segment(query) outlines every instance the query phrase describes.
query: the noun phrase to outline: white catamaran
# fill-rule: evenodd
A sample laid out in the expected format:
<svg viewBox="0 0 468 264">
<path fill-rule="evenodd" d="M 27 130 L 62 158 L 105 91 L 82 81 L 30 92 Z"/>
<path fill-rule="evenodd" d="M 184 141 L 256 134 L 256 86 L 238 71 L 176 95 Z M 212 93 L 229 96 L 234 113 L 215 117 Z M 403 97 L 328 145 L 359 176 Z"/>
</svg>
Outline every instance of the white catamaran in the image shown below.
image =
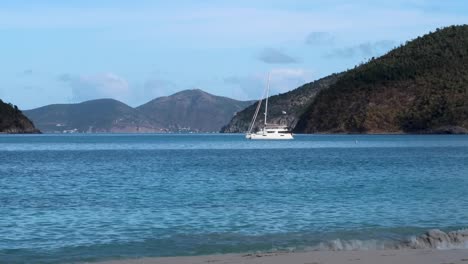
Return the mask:
<svg viewBox="0 0 468 264">
<path fill-rule="evenodd" d="M 285 139 L 293 139 L 293 134 L 289 131 L 288 127 L 284 125 L 272 124 L 268 124 L 267 121 L 268 101 L 270 86 L 270 73 L 268 76 L 268 80 L 266 89 L 264 93 L 265 102 L 264 123 L 264 127 L 255 133 L 252 133 L 263 99 L 263 96 L 258 102 L 258 104 L 250 125 L 248 130 L 246 134 L 246 139 L 264 139 L 268 140 Z"/>
</svg>

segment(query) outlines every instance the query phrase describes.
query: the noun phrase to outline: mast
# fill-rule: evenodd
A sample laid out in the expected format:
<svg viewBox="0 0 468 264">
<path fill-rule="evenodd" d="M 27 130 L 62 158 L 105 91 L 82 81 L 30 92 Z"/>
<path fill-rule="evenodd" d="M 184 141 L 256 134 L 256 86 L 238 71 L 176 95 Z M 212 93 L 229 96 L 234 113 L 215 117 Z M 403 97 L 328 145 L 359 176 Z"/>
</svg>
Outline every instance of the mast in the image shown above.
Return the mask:
<svg viewBox="0 0 468 264">
<path fill-rule="evenodd" d="M 268 101 L 270 86 L 270 78 L 271 72 L 269 72 L 268 77 L 267 86 L 265 105 L 264 122 L 265 128 L 267 124 L 267 115 L 268 105 Z"/>
<path fill-rule="evenodd" d="M 263 98 L 263 96 L 258 102 L 257 107 L 253 116 L 247 132 L 247 134 L 250 134 L 255 124 L 256 119 L 260 109 Z"/>
</svg>

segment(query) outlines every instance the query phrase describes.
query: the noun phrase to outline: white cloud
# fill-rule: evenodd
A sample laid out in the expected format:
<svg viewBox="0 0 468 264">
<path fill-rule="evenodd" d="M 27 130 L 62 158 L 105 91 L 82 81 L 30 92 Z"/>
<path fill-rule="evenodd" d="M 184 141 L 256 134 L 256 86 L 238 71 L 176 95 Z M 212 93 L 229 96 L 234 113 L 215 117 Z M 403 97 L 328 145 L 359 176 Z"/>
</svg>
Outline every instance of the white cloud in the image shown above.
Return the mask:
<svg viewBox="0 0 468 264">
<path fill-rule="evenodd" d="M 171 95 L 172 94 L 178 91 L 178 86 L 174 83 L 173 82 L 161 79 L 150 79 L 145 82 L 141 91 L 141 96 L 143 100 L 153 99 L 158 97 Z"/>
<path fill-rule="evenodd" d="M 72 100 L 80 102 L 82 101 L 103 98 L 110 98 L 127 101 L 131 93 L 128 82 L 123 78 L 113 73 L 101 73 L 93 75 L 73 76 L 74 75 L 64 74 L 59 76 L 59 80 L 66 83 L 70 86 L 72 94 Z"/>
<path fill-rule="evenodd" d="M 289 91 L 298 87 L 306 83 L 313 81 L 314 75 L 312 71 L 300 68 L 277 68 L 271 70 L 271 86 L 273 90 L 278 93 L 283 93 Z"/>
<path fill-rule="evenodd" d="M 130 84 L 126 79 L 114 73 L 108 72 L 89 75 L 79 75 L 63 74 L 58 77 L 59 81 L 68 85 L 71 92 L 71 102 L 79 102 L 96 99 L 111 98 L 121 101 L 132 106 L 137 106 L 147 102 L 158 97 L 167 96 L 179 91 L 179 87 L 173 82 L 167 80 L 155 78 L 150 78 L 141 84 L 135 83 Z"/>
<path fill-rule="evenodd" d="M 270 94 L 273 95 L 280 93 L 284 93 L 299 87 L 304 84 L 314 80 L 314 73 L 310 70 L 299 68 L 275 68 L 270 71 Z M 239 98 L 246 99 L 258 99 L 262 94 L 267 83 L 268 73 L 254 73 L 247 76 L 231 76 L 224 79 L 224 83 L 230 85 L 234 89 L 233 94 L 245 95 Z"/>
</svg>

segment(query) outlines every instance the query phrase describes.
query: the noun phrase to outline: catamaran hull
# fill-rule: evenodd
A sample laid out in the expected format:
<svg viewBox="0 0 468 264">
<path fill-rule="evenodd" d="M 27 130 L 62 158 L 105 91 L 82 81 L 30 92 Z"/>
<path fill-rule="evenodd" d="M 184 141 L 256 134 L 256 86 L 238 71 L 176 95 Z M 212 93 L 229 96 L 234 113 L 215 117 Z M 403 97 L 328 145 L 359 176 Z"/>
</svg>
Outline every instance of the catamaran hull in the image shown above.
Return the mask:
<svg viewBox="0 0 468 264">
<path fill-rule="evenodd" d="M 275 133 L 273 134 L 247 134 L 246 137 L 247 139 L 258 140 L 289 140 L 293 139 L 293 135 L 289 133 Z"/>
</svg>

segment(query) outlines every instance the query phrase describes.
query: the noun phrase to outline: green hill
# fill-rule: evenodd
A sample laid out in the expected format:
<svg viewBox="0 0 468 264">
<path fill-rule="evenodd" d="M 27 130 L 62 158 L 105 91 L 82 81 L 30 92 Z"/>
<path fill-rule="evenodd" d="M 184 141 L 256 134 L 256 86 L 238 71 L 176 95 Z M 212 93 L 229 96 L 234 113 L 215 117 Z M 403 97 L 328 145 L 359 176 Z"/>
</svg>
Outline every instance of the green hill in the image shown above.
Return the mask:
<svg viewBox="0 0 468 264">
<path fill-rule="evenodd" d="M 178 131 L 183 130 L 201 132 L 218 132 L 222 126 L 226 125 L 236 112 L 240 111 L 254 102 L 252 101 L 239 101 L 225 97 L 217 96 L 210 94 L 198 89 L 192 90 L 185 90 L 169 96 L 157 98 L 137 108 L 137 109 L 155 122 L 161 124 L 170 131 Z"/>
<path fill-rule="evenodd" d="M 74 132 L 89 132 L 93 133 L 106 132 L 175 132 L 182 131 L 205 132 L 218 132 L 223 125 L 227 124 L 234 114 L 252 103 L 251 101 L 239 101 L 209 94 L 200 90 L 186 90 L 172 95 L 155 99 L 137 108 L 133 108 L 119 101 L 111 99 L 99 99 L 76 104 L 56 104 L 25 111 L 25 115 L 32 119 L 43 132 L 51 133 Z"/>
<path fill-rule="evenodd" d="M 111 99 L 99 99 L 76 104 L 58 104 L 50 105 L 31 110 L 25 111 L 25 114 L 35 122 L 42 131 L 47 132 L 142 132 L 155 132 L 159 131 L 161 127 L 151 121 L 143 114 L 131 107 L 119 101 Z"/>
<path fill-rule="evenodd" d="M 35 128 L 33 123 L 25 116 L 23 114 L 15 105 L 5 103 L 0 99 L 0 133 L 39 133 L 39 131 Z"/>
<path fill-rule="evenodd" d="M 312 101 L 318 92 L 329 87 L 337 81 L 341 74 L 334 74 L 316 81 L 309 83 L 289 92 L 269 97 L 268 114 L 268 122 L 272 123 L 288 125 L 290 127 L 294 127 L 296 124 L 300 116 Z M 253 104 L 242 111 L 238 112 L 226 126 L 222 128 L 221 132 L 226 133 L 241 133 L 247 131 L 250 123 L 255 111 L 257 104 Z M 263 124 L 263 114 L 259 114 L 259 117 L 257 118 L 255 128 L 261 127 Z M 265 104 L 263 102 L 259 113 L 264 113 Z"/>
<path fill-rule="evenodd" d="M 331 85 L 329 89 L 323 90 L 317 95 L 313 102 L 302 115 L 294 131 L 298 133 L 466 133 L 468 128 L 468 25 L 448 27 L 415 39 L 379 58 L 373 59 L 366 63 L 344 73 L 335 84 Z"/>
</svg>

